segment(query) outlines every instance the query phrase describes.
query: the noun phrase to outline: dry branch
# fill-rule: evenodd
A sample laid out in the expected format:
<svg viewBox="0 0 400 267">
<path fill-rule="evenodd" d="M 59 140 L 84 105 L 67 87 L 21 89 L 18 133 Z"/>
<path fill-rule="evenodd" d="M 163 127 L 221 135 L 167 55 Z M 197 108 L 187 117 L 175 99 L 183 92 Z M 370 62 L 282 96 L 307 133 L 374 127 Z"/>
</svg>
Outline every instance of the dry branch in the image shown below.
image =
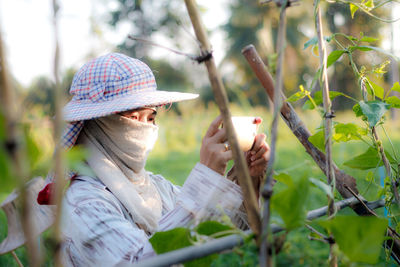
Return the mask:
<svg viewBox="0 0 400 267">
<path fill-rule="evenodd" d="M 214 60 L 211 54 L 211 47 L 194 0 L 184 0 L 196 35 L 201 45 L 201 55 L 209 55 L 208 59 L 204 61 L 208 71 L 209 78 L 216 102 L 220 110 L 226 129 L 228 140 L 233 153 L 236 174 L 243 193 L 244 201 L 250 226 L 253 232 L 258 236 L 260 232 L 260 219 L 257 200 L 253 185 L 245 159 L 242 151 L 240 150 L 235 132 L 232 124 L 230 111 L 228 107 L 228 100 L 226 92 Z"/>
<path fill-rule="evenodd" d="M 326 173 L 326 158 L 325 154 L 316 148 L 308 139 L 311 135 L 309 131 L 293 108 L 287 101 L 281 90 L 280 94 L 283 102 L 280 110 L 282 118 L 310 155 L 324 173 Z M 249 45 L 242 49 L 242 54 L 244 55 L 255 74 L 266 91 L 270 99 L 274 99 L 274 84 L 272 78 L 267 69 L 267 68 L 258 54 L 253 45 Z M 351 188 L 354 192 L 358 193 L 356 185 L 356 181 L 352 176 L 348 175 L 342 171 L 333 163 L 332 166 L 335 174 L 336 188 L 342 196 L 344 198 L 352 197 L 351 193 L 345 189 L 344 184 Z"/>
<path fill-rule="evenodd" d="M 277 42 L 278 56 L 276 79 L 277 86 L 274 88 L 273 109 L 273 119 L 271 127 L 271 142 L 270 157 L 266 174 L 266 178 L 262 194 L 264 198 L 264 207 L 262 221 L 262 241 L 260 249 L 259 260 L 261 267 L 268 266 L 272 266 L 272 260 L 268 252 L 272 250 L 269 243 L 270 204 L 270 199 L 273 192 L 272 186 L 274 165 L 276 152 L 276 147 L 278 132 L 278 116 L 282 101 L 278 93 L 282 91 L 283 81 L 283 64 L 286 34 L 286 6 L 281 8 L 279 23 Z"/>
</svg>

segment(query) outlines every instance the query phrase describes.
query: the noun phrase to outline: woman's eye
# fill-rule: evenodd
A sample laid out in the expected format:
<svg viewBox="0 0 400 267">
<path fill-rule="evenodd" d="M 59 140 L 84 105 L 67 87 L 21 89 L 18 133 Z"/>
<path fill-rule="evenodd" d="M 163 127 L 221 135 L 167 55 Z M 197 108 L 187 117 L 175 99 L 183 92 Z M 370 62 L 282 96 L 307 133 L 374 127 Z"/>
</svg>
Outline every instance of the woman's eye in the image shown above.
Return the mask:
<svg viewBox="0 0 400 267">
<path fill-rule="evenodd" d="M 138 118 L 138 116 L 134 115 L 133 114 L 130 118 L 134 120 L 137 120 Z"/>
</svg>

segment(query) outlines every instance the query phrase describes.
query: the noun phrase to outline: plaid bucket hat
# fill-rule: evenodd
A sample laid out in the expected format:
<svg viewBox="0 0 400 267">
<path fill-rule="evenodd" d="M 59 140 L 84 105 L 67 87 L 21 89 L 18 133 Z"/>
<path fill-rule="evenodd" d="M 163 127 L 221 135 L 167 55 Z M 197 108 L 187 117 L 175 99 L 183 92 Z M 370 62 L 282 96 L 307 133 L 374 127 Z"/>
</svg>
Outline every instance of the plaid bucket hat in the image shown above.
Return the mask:
<svg viewBox="0 0 400 267">
<path fill-rule="evenodd" d="M 81 67 L 75 75 L 69 92 L 73 96 L 71 101 L 64 107 L 64 118 L 67 124 L 63 137 L 61 141 L 64 148 L 68 149 L 74 145 L 83 126 L 84 121 L 138 108 L 159 106 L 175 102 L 197 98 L 198 94 L 164 91 L 157 90 L 155 78 L 150 68 L 144 63 L 138 60 L 119 53 L 111 53 L 92 60 Z"/>
<path fill-rule="evenodd" d="M 197 98 L 198 94 L 165 91 L 157 90 L 155 78 L 151 70 L 146 64 L 141 61 L 119 53 L 110 53 L 103 56 L 93 59 L 81 67 L 74 76 L 70 90 L 72 98 L 68 104 L 64 107 L 63 114 L 64 119 L 67 123 L 61 139 L 61 146 L 67 150 L 74 146 L 84 125 L 84 121 L 93 119 L 125 111 L 139 108 L 160 106 L 176 102 Z M 53 174 L 49 174 L 46 180 L 48 182 L 44 189 L 39 193 L 38 200 L 39 204 L 49 204 L 52 187 Z"/>
</svg>

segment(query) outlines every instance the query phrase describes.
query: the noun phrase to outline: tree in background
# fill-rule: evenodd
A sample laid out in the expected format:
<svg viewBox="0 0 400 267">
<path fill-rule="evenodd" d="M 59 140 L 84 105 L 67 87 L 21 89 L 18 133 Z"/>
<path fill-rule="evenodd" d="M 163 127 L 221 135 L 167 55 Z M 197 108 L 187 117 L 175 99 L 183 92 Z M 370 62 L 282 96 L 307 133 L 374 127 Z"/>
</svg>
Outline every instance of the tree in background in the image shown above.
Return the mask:
<svg viewBox="0 0 400 267">
<path fill-rule="evenodd" d="M 173 45 L 179 49 L 182 47 L 179 33 L 181 22 L 181 18 L 188 16 L 183 12 L 185 11 L 181 1 L 174 0 L 168 1 L 152 1 L 130 0 L 117 0 L 118 5 L 116 9 L 110 12 L 109 17 L 108 24 L 114 27 L 118 27 L 121 22 L 129 22 L 131 25 L 131 35 L 156 42 L 153 37 L 157 34 L 161 34 L 169 39 Z M 131 40 L 127 38 L 122 42 L 116 48 L 123 53 L 142 60 L 148 64 L 152 69 L 155 75 L 158 86 L 161 90 L 186 91 L 193 91 L 189 76 L 187 69 L 188 66 L 186 58 L 178 59 L 174 64 L 162 59 L 156 59 L 150 55 L 153 47 L 149 44 Z M 169 46 L 163 43 L 161 45 Z"/>
<path fill-rule="evenodd" d="M 24 98 L 24 102 L 23 106 L 27 109 L 29 109 L 36 106 L 40 106 L 43 111 L 43 115 L 54 117 L 54 89 L 55 85 L 53 80 L 46 76 L 40 76 L 35 78 L 28 88 L 26 95 Z M 64 90 L 67 96 L 72 83 L 73 77 L 76 71 L 75 69 L 69 68 L 65 72 L 62 78 L 61 85 Z"/>
<path fill-rule="evenodd" d="M 243 47 L 251 43 L 257 48 L 265 62 L 269 64 L 270 71 L 274 73 L 276 55 L 274 54 L 276 41 L 278 14 L 271 5 L 263 6 L 256 1 L 246 0 L 232 2 L 229 6 L 230 18 L 223 28 L 227 35 L 228 48 L 224 64 L 232 63 L 235 67 L 234 73 L 226 81 L 230 90 L 242 91 L 252 104 L 265 104 L 268 100 L 255 77 L 245 62 L 240 52 Z M 300 84 L 310 85 L 313 78 L 310 74 L 318 67 L 318 56 L 310 57 L 308 52 L 303 49 L 305 43 L 313 37 L 309 32 L 313 29 L 312 20 L 312 13 L 309 9 L 311 2 L 303 1 L 297 5 L 288 9 L 287 32 L 287 40 L 284 69 L 284 89 L 287 94 L 297 91 Z M 332 3 L 327 9 L 325 16 L 329 29 L 325 29 L 325 35 L 329 36 L 332 32 L 341 32 L 358 37 L 361 27 L 364 31 L 364 35 L 382 39 L 382 29 L 387 25 L 361 12 L 356 13 L 354 19 L 351 19 L 351 13 L 349 7 L 340 3 Z M 331 80 L 331 89 L 355 96 L 359 95 L 348 61 L 346 59 L 334 65 L 335 78 Z M 372 52 L 367 57 L 363 54 L 358 57 L 359 63 L 365 65 L 371 61 L 378 65 L 387 59 Z M 340 101 L 336 101 L 334 108 L 339 109 L 349 108 L 353 103 L 341 97 Z M 373 12 L 379 17 L 388 17 L 388 9 L 381 8 Z M 333 50 L 337 48 L 335 43 L 330 42 Z M 319 88 L 317 82 L 313 90 L 315 91 Z"/>
<path fill-rule="evenodd" d="M 363 31 L 364 35 L 376 38 L 378 40 L 369 44 L 370 45 L 381 47 L 380 42 L 386 37 L 382 35 L 384 27 L 389 27 L 390 25 L 372 18 L 363 12 L 358 12 L 354 14 L 354 18 L 352 18 L 349 6 L 338 3 L 333 3 L 327 6 L 325 16 L 330 32 L 340 32 L 352 36 L 359 37 L 360 32 Z M 343 57 L 344 59 L 339 61 L 332 66 L 334 72 L 333 77 L 335 78 L 330 80 L 332 90 L 339 91 L 352 96 L 359 97 L 360 93 L 355 82 L 351 67 L 347 57 Z M 354 57 L 359 65 L 379 65 L 388 58 L 381 55 L 374 52 L 366 53 L 356 52 L 356 56 Z M 336 109 L 350 108 L 355 104 L 350 99 L 342 98 L 340 102 L 333 102 Z M 380 8 L 373 12 L 380 17 L 388 17 L 390 13 L 388 9 Z M 330 42 L 331 48 L 335 50 L 340 48 L 336 43 Z"/>
</svg>

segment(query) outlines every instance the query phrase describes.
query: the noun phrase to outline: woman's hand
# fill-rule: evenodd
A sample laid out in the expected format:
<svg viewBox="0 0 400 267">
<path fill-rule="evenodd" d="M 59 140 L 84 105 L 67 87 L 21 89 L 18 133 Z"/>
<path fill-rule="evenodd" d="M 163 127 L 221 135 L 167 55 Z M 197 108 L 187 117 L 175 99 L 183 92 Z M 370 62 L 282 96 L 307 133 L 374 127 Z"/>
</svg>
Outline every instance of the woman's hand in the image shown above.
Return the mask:
<svg viewBox="0 0 400 267">
<path fill-rule="evenodd" d="M 263 134 L 259 134 L 257 135 L 256 135 L 254 143 L 252 149 L 245 153 L 246 160 L 249 168 L 250 174 L 253 178 L 254 177 L 264 176 L 270 156 L 270 150 L 268 145 L 265 140 L 267 135 Z"/>
<path fill-rule="evenodd" d="M 266 137 L 265 134 L 257 134 L 252 149 L 246 152 L 245 153 L 245 157 L 253 183 L 257 198 L 259 197 L 259 190 L 260 186 L 265 174 L 270 156 L 270 150 L 268 145 L 265 141 Z M 234 165 L 228 173 L 228 179 L 237 182 L 237 179 L 235 171 L 235 167 Z"/>
<path fill-rule="evenodd" d="M 270 150 L 268 144 L 265 142 L 266 136 L 265 134 L 257 134 L 252 149 L 249 151 L 245 152 L 245 156 L 253 183 L 257 198 L 259 197 L 259 190 L 266 171 L 268 162 L 270 157 Z"/>
<path fill-rule="evenodd" d="M 232 159 L 232 151 L 226 149 L 226 145 L 223 143 L 227 140 L 225 128 L 219 128 L 222 122 L 221 114 L 211 123 L 203 139 L 202 144 L 200 151 L 200 163 L 221 174 L 224 175 L 227 166 L 227 162 Z"/>
</svg>

